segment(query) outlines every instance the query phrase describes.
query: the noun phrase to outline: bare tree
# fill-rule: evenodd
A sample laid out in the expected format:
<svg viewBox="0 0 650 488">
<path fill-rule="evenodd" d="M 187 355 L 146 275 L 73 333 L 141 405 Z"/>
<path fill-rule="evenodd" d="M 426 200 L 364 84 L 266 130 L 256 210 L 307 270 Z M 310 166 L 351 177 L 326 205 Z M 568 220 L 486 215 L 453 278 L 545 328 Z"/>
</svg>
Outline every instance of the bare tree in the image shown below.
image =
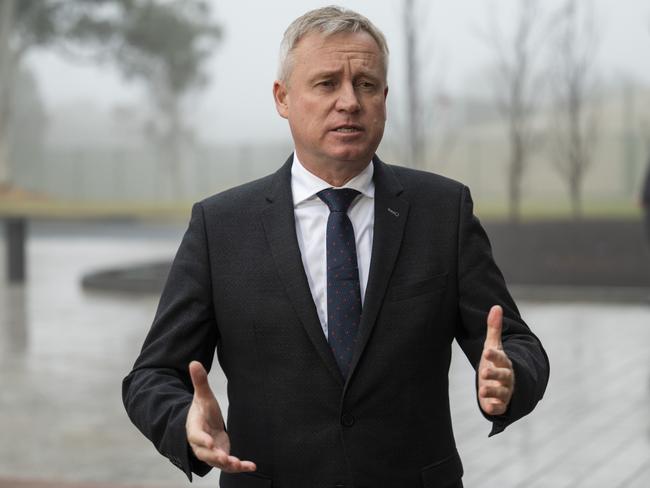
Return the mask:
<svg viewBox="0 0 650 488">
<path fill-rule="evenodd" d="M 406 70 L 407 102 L 407 140 L 408 160 L 416 167 L 421 166 L 423 157 L 422 144 L 422 135 L 423 129 L 422 125 L 421 94 L 419 86 L 420 74 L 419 75 L 420 65 L 417 56 L 416 17 L 415 12 L 415 0 L 404 0 L 402 21 L 405 37 Z"/>
<path fill-rule="evenodd" d="M 14 84 L 14 78 L 16 72 L 17 56 L 11 48 L 10 43 L 10 35 L 13 24 L 15 12 L 15 0 L 3 0 L 0 4 L 0 189 L 9 183 L 9 145 L 12 109 L 11 103 Z"/>
<path fill-rule="evenodd" d="M 543 98 L 543 73 L 539 66 L 546 22 L 538 0 L 521 0 L 517 2 L 518 8 L 513 34 L 509 37 L 505 36 L 497 21 L 494 5 L 490 10 L 490 19 L 489 30 L 483 37 L 495 55 L 494 72 L 496 100 L 498 110 L 507 123 L 508 137 L 510 150 L 508 174 L 508 192 L 509 214 L 511 221 L 516 222 L 520 219 L 521 193 L 522 180 L 534 146 L 534 134 L 533 118 Z"/>
<path fill-rule="evenodd" d="M 648 165 L 650 168 L 650 114 L 646 110 L 646 114 L 641 123 L 641 129 L 642 137 L 644 144 L 645 153 L 644 155 Z M 650 16 L 648 16 L 646 25 L 648 29 L 648 33 L 650 33 Z"/>
<path fill-rule="evenodd" d="M 433 50 L 427 41 L 423 39 L 422 33 L 431 32 L 426 27 L 430 3 L 416 0 L 402 0 L 402 26 L 405 44 L 406 112 L 404 127 L 407 155 L 407 159 L 415 168 L 426 169 L 431 164 L 445 159 L 453 149 L 456 139 L 457 131 L 452 120 L 450 108 L 451 98 L 444 93 L 441 76 L 429 77 L 425 69 L 435 63 Z"/>
<path fill-rule="evenodd" d="M 595 65 L 598 37 L 594 17 L 593 4 L 589 1 L 566 0 L 554 17 L 556 28 L 551 56 L 551 67 L 554 109 L 553 145 L 555 166 L 567 184 L 574 218 L 580 218 L 582 214 L 582 195 L 585 174 L 592 165 L 594 148 L 597 138 L 598 116 L 594 102 L 596 86 L 596 74 Z"/>
</svg>

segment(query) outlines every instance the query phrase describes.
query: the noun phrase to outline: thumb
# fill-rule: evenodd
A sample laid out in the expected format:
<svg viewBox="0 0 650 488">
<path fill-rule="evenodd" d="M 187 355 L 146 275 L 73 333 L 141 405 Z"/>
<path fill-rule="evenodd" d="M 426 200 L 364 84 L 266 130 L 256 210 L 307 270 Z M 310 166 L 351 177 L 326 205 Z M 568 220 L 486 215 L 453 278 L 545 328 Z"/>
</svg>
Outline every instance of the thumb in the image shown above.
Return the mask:
<svg viewBox="0 0 650 488">
<path fill-rule="evenodd" d="M 194 390 L 194 395 L 200 399 L 210 399 L 215 397 L 209 385 L 207 373 L 202 364 L 198 361 L 192 361 L 189 365 L 189 371 Z"/>
<path fill-rule="evenodd" d="M 487 318 L 487 333 L 484 348 L 491 348 L 502 349 L 502 340 L 501 342 L 503 310 L 500 305 L 496 305 L 491 308 Z"/>
</svg>

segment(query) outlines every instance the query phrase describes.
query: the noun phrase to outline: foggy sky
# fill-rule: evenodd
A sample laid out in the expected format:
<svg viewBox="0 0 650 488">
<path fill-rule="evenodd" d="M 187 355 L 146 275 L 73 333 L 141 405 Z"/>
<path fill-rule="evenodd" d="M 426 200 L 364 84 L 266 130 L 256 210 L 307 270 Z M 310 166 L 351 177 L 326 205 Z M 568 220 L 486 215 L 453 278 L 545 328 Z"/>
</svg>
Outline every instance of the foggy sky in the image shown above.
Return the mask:
<svg viewBox="0 0 650 488">
<path fill-rule="evenodd" d="M 210 62 L 211 83 L 190 105 L 191 120 L 203 139 L 221 142 L 286 139 L 288 135 L 287 123 L 277 115 L 272 99 L 271 90 L 276 71 L 278 46 L 286 26 L 295 18 L 308 10 L 332 3 L 312 0 L 284 0 L 273 2 L 255 0 L 213 1 L 213 14 L 224 29 L 224 38 Z M 486 9 L 489 4 L 496 5 L 505 28 L 511 25 L 516 0 L 434 0 L 429 2 L 428 15 L 422 15 L 422 31 L 426 44 L 434 54 L 429 76 L 444 80 L 445 87 L 452 93 L 472 92 L 485 87 L 486 82 L 481 77 L 493 54 L 478 37 L 477 31 L 487 25 Z M 54 112 L 72 102 L 81 100 L 107 110 L 116 104 L 137 104 L 143 99 L 141 86 L 134 84 L 125 84 L 111 67 L 75 66 L 48 52 L 34 52 L 28 56 L 28 64 L 37 75 L 41 91 L 49 111 Z M 650 5 L 647 0 L 596 0 L 600 36 L 599 67 L 604 81 L 627 75 L 650 84 L 650 62 L 646 56 L 650 49 Z M 400 28 L 400 0 L 377 1 L 347 0 L 337 4 L 356 10 L 370 18 L 386 35 L 391 50 L 389 118 L 401 99 L 402 35 Z M 557 0 L 542 0 L 544 8 L 559 4 Z"/>
</svg>

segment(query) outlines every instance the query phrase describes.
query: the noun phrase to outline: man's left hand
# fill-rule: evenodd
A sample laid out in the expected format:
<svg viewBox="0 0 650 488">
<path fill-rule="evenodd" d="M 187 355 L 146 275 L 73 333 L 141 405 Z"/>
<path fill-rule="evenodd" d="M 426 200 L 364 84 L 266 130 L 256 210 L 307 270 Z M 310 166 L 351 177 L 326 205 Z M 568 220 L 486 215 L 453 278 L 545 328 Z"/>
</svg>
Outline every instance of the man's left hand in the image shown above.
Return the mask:
<svg viewBox="0 0 650 488">
<path fill-rule="evenodd" d="M 501 339 L 503 312 L 501 306 L 495 305 L 490 310 L 487 320 L 487 334 L 478 370 L 478 393 L 479 403 L 483 411 L 489 415 L 500 415 L 506 412 L 514 390 L 515 379 L 512 363 L 504 351 Z"/>
</svg>

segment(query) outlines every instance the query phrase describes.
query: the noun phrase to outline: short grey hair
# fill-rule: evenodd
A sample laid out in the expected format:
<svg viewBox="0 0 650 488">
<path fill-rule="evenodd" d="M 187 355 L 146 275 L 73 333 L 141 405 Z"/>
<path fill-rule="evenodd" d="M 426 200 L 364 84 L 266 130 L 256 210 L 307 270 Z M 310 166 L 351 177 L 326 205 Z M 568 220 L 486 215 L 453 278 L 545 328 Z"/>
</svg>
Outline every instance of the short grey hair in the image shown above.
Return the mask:
<svg viewBox="0 0 650 488">
<path fill-rule="evenodd" d="M 292 22 L 285 32 L 280 47 L 279 66 L 277 75 L 279 80 L 287 82 L 292 69 L 292 52 L 299 41 L 306 35 L 313 32 L 318 32 L 326 36 L 342 33 L 350 33 L 365 32 L 372 36 L 381 50 L 386 75 L 388 68 L 389 49 L 384 35 L 370 20 L 354 11 L 337 6 L 329 6 L 309 11 Z"/>
</svg>

